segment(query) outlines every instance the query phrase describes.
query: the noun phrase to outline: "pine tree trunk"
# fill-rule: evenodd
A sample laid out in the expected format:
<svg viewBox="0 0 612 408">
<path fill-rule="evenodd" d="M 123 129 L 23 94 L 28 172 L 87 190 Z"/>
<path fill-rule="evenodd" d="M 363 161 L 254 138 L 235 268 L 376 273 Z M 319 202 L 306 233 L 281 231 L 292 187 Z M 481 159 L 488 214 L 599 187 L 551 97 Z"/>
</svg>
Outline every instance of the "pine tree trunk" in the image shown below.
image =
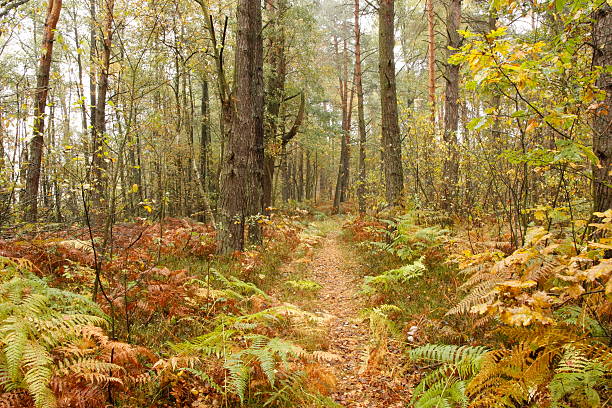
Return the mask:
<svg viewBox="0 0 612 408">
<path fill-rule="evenodd" d="M 264 166 L 263 203 L 264 210 L 272 206 L 272 185 L 278 152 L 273 151 L 278 141 L 281 106 L 285 93 L 286 72 L 285 33 L 282 23 L 283 16 L 287 8 L 285 0 L 266 0 L 266 8 L 270 14 L 269 35 L 267 43 L 268 51 L 268 60 L 271 70 L 268 80 L 267 87 L 265 126 L 266 157 Z"/>
<path fill-rule="evenodd" d="M 341 203 L 345 201 L 349 182 L 350 160 L 350 136 L 352 107 L 354 94 L 354 89 L 351 89 L 349 98 L 349 80 L 348 67 L 349 63 L 347 41 L 343 40 L 342 67 L 342 72 L 339 81 L 342 106 L 342 136 L 338 175 L 334 197 L 333 212 L 334 214 L 339 212 Z M 338 41 L 336 38 L 335 45 L 336 57 L 339 58 L 338 47 Z"/>
<path fill-rule="evenodd" d="M 363 95 L 361 58 L 361 44 L 360 21 L 360 4 L 359 0 L 355 0 L 354 15 L 355 54 L 355 85 L 357 96 L 358 118 L 359 152 L 359 170 L 357 192 L 359 210 L 360 214 L 365 214 L 366 210 L 365 194 L 366 172 L 366 164 L 365 166 L 366 154 L 365 148 L 366 140 L 366 130 Z"/>
<path fill-rule="evenodd" d="M 262 193 L 264 150 L 263 127 L 264 103 L 263 80 L 263 54 L 261 1 L 239 0 L 237 11 L 237 27 L 235 63 L 235 102 L 231 131 L 227 140 L 220 189 L 220 217 L 221 227 L 218 233 L 219 252 L 223 254 L 244 250 L 244 228 L 248 217 L 260 213 L 262 209 Z M 255 243 L 261 239 L 259 224 L 254 222 L 249 230 L 250 239 Z"/>
<path fill-rule="evenodd" d="M 604 212 L 612 207 L 612 73 L 603 71 L 597 82 L 597 86 L 607 94 L 601 108 L 593 122 L 593 150 L 600 162 L 593 166 L 593 182 L 594 212 Z M 594 45 L 593 66 L 609 67 L 612 63 L 612 7 L 604 2 L 600 8 L 593 14 L 593 41 Z"/>
<path fill-rule="evenodd" d="M 394 21 L 394 0 L 381 0 L 379 8 L 379 64 L 382 122 L 382 146 L 387 202 L 392 205 L 398 204 L 401 198 L 403 187 L 403 172 L 401 160 L 401 144 L 399 130 L 394 49 L 395 42 Z"/>
<path fill-rule="evenodd" d="M 459 96 L 460 66 L 447 63 L 446 82 L 444 114 L 444 131 L 443 138 L 446 148 L 446 153 L 443 168 L 443 206 L 445 209 L 456 210 L 455 200 L 459 171 L 459 159 L 457 141 L 457 135 L 459 120 Z M 458 32 L 461 21 L 461 0 L 451 0 L 448 8 L 447 23 L 448 40 L 447 55 L 447 59 L 451 57 L 461 45 L 461 36 Z"/>
<path fill-rule="evenodd" d="M 37 85 L 34 95 L 34 114 L 33 137 L 30 143 L 30 147 L 29 162 L 27 166 L 27 172 L 26 185 L 24 199 L 26 220 L 33 222 L 37 221 L 38 215 L 38 193 L 40 181 L 43 150 L 44 146 L 45 112 L 49 87 L 49 76 L 52 57 L 56 26 L 60 15 L 62 4 L 62 0 L 50 0 L 48 3 L 47 14 L 42 42 L 42 46 L 43 52 L 40 58 L 37 73 Z"/>
</svg>

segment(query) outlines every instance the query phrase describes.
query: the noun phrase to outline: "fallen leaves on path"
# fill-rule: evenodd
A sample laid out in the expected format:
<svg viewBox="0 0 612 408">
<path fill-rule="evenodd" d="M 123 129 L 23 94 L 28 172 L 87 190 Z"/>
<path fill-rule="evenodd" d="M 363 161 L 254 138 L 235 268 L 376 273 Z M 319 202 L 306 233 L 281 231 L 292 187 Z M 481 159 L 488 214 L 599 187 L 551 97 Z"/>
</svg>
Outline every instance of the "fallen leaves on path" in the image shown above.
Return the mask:
<svg viewBox="0 0 612 408">
<path fill-rule="evenodd" d="M 410 384 L 403 378 L 393 375 L 398 368 L 399 357 L 393 353 L 386 353 L 379 367 L 365 367 L 368 355 L 369 333 L 367 323 L 359 319 L 359 311 L 363 306 L 357 292 L 362 280 L 357 275 L 358 266 L 353 258 L 340 247 L 337 232 L 332 232 L 324 239 L 320 247 L 315 253 L 311 265 L 311 279 L 321 284 L 323 288 L 317 296 L 316 303 L 317 311 L 334 316 L 329 322 L 329 352 L 338 355 L 338 359 L 327 363 L 334 371 L 337 377 L 337 388 L 332 394 L 333 399 L 341 405 L 347 407 L 389 408 L 406 406 L 410 396 Z"/>
</svg>

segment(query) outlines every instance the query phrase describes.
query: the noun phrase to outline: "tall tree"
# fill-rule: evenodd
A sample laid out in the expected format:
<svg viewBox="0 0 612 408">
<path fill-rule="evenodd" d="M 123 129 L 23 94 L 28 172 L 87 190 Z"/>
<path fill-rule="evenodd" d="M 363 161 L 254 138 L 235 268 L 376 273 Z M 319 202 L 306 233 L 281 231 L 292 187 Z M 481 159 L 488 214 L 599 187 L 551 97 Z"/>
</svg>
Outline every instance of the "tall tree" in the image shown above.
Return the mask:
<svg viewBox="0 0 612 408">
<path fill-rule="evenodd" d="M 56 27 L 59 19 L 62 5 L 62 0 L 50 0 L 48 4 L 43 36 L 42 41 L 42 54 L 40 58 L 37 73 L 37 85 L 34 94 L 34 114 L 33 137 L 30 143 L 30 150 L 25 192 L 24 196 L 25 206 L 25 217 L 28 221 L 35 222 L 38 216 L 38 193 L 40 181 L 42 159 L 44 143 L 45 119 L 45 112 L 49 87 L 50 70 L 52 59 Z"/>
<path fill-rule="evenodd" d="M 221 225 L 218 233 L 219 253 L 226 253 L 244 249 L 244 228 L 248 217 L 257 214 L 262 207 L 263 159 L 263 140 L 264 130 L 263 125 L 264 103 L 263 80 L 263 50 L 261 1 L 247 0 L 239 0 L 237 10 L 237 28 L 235 62 L 235 89 L 234 96 L 235 104 L 231 131 L 227 141 L 221 180 L 219 213 Z M 254 240 L 258 239 L 258 223 L 253 223 Z"/>
<path fill-rule="evenodd" d="M 211 139 L 210 128 L 210 111 L 209 88 L 209 84 L 208 80 L 205 76 L 202 80 L 201 114 L 200 150 L 200 162 L 199 160 L 200 181 L 204 189 L 207 190 L 210 188 L 209 162 L 209 156 Z"/>
<path fill-rule="evenodd" d="M 594 49 L 593 56 L 593 65 L 603 67 L 603 71 L 597 81 L 597 86 L 605 92 L 605 97 L 601 109 L 595 117 L 593 125 L 593 149 L 599 160 L 598 164 L 593 167 L 593 179 L 594 211 L 602 212 L 612 208 L 612 73 L 608 70 L 612 63 L 612 7 L 605 0 L 593 16 L 593 30 L 592 37 Z"/>
<path fill-rule="evenodd" d="M 456 192 L 459 173 L 459 159 L 457 141 L 457 135 L 459 120 L 459 98 L 460 66 L 456 64 L 446 63 L 446 85 L 444 107 L 444 131 L 443 138 L 447 152 L 444 159 L 442 187 L 443 195 L 443 207 L 449 209 L 454 208 L 454 203 Z M 455 54 L 461 45 L 461 36 L 458 31 L 460 27 L 461 19 L 461 0 L 450 0 L 447 13 L 447 22 L 446 26 L 448 42 L 447 53 L 448 58 Z"/>
<path fill-rule="evenodd" d="M 343 39 L 343 46 L 342 57 L 339 53 L 339 41 L 337 37 L 334 38 L 334 46 L 337 60 L 340 61 L 339 78 L 339 90 L 341 99 L 342 115 L 342 135 L 339 167 L 333 206 L 333 212 L 338 213 L 340 209 L 340 204 L 345 201 L 348 188 L 350 166 L 350 137 L 352 110 L 354 98 L 354 87 L 349 88 L 350 81 L 349 76 L 349 62 L 347 40 Z"/>
<path fill-rule="evenodd" d="M 283 130 L 283 126 L 279 126 L 281 120 L 280 115 L 282 103 L 285 96 L 285 86 L 287 70 L 285 35 L 285 30 L 283 24 L 283 18 L 287 9 L 285 0 L 266 0 L 266 8 L 270 19 L 267 42 L 267 62 L 270 68 L 267 80 L 267 87 L 265 131 L 266 152 L 265 153 L 263 195 L 264 193 L 263 203 L 264 209 L 272 206 L 273 196 L 273 182 L 276 163 L 276 145 L 279 128 Z"/>
<path fill-rule="evenodd" d="M 380 78 L 382 141 L 383 163 L 385 177 L 386 193 L 387 202 L 392 205 L 398 204 L 403 190 L 403 172 L 401 160 L 401 144 L 398 117 L 398 112 L 394 48 L 395 44 L 394 15 L 394 0 L 380 0 L 379 9 L 379 72 Z"/>
<path fill-rule="evenodd" d="M 97 84 L 95 114 L 93 118 L 92 135 L 92 159 L 91 163 L 92 169 L 91 173 L 93 181 L 94 191 L 94 200 L 100 212 L 107 205 L 105 202 L 105 192 L 107 185 L 108 174 L 107 163 L 108 145 L 106 132 L 107 128 L 106 117 L 107 96 L 109 85 L 109 73 L 112 44 L 115 0 L 105 0 L 104 15 L 102 30 L 100 63 L 97 68 L 99 73 Z"/>
<path fill-rule="evenodd" d="M 355 46 L 355 89 L 357 96 L 358 120 L 359 149 L 358 180 L 357 192 L 359 211 L 363 215 L 366 211 L 365 193 L 366 171 L 366 167 L 365 163 L 366 157 L 366 152 L 365 148 L 366 142 L 366 129 L 364 107 L 362 78 L 361 43 L 360 16 L 360 0 L 355 0 L 354 5 L 354 24 Z"/>
<path fill-rule="evenodd" d="M 435 59 L 435 18 L 433 4 L 433 0 L 426 0 L 427 17 L 428 25 L 428 66 L 429 102 L 431 111 L 430 118 L 432 129 L 435 133 L 436 113 L 436 94 Z"/>
</svg>

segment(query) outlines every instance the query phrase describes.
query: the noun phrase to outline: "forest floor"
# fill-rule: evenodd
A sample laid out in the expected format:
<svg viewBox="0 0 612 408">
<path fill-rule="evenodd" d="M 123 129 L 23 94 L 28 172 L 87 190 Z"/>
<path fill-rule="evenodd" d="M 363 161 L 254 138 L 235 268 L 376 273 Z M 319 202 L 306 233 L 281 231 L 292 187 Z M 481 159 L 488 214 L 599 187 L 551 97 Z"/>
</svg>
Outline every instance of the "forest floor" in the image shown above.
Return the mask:
<svg viewBox="0 0 612 408">
<path fill-rule="evenodd" d="M 410 396 L 405 382 L 398 379 L 394 372 L 397 366 L 393 363 L 396 359 L 392 350 L 385 350 L 384 362 L 378 361 L 378 350 L 372 347 L 368 322 L 360 317 L 360 311 L 365 307 L 365 303 L 359 292 L 362 280 L 361 274 L 365 268 L 357 263 L 358 258 L 353 249 L 340 239 L 341 220 L 335 217 L 328 226 L 320 245 L 314 252 L 311 263 L 307 267 L 307 278 L 319 283 L 322 287 L 313 301 L 309 302 L 313 312 L 331 315 L 327 337 L 328 351 L 339 356 L 338 360 L 328 363 L 337 377 L 337 386 L 331 396 L 340 406 L 359 408 L 363 407 L 380 408 L 404 407 Z"/>
</svg>

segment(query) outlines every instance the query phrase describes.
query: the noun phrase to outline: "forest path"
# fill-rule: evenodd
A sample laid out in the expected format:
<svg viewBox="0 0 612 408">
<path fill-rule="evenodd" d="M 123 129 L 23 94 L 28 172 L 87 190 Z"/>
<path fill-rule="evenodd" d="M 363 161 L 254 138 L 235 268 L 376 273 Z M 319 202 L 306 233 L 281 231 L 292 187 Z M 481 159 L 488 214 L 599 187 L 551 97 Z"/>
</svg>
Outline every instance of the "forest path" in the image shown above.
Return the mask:
<svg viewBox="0 0 612 408">
<path fill-rule="evenodd" d="M 335 317 L 330 320 L 328 335 L 329 352 L 339 355 L 340 359 L 329 364 L 337 378 L 337 388 L 331 396 L 341 406 L 359 408 L 363 407 L 382 408 L 404 407 L 406 402 L 400 402 L 407 397 L 405 392 L 398 394 L 398 381 L 391 378 L 392 367 L 386 367 L 386 371 L 369 372 L 365 370 L 370 338 L 368 323 L 359 317 L 359 312 L 365 305 L 359 294 L 362 278 L 358 272 L 363 268 L 358 263 L 358 257 L 352 252 L 355 250 L 340 241 L 341 221 L 336 219 L 332 230 L 324 236 L 321 245 L 316 251 L 310 265 L 310 279 L 324 286 L 319 292 L 314 304 L 316 311 L 327 313 Z"/>
</svg>

